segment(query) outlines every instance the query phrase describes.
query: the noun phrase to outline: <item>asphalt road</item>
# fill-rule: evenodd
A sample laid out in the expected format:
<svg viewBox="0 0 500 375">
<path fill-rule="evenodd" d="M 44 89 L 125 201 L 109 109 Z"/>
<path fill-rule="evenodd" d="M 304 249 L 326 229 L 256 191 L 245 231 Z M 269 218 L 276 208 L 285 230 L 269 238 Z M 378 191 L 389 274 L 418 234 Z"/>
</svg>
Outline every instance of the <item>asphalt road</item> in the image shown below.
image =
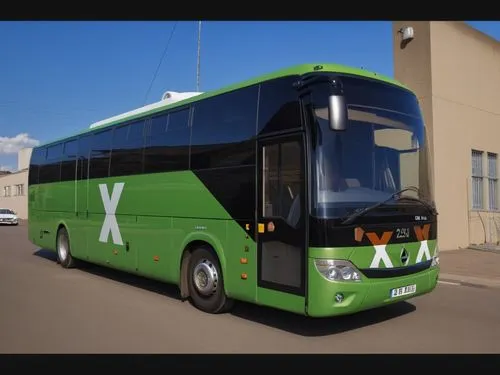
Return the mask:
<svg viewBox="0 0 500 375">
<path fill-rule="evenodd" d="M 0 227 L 0 352 L 5 353 L 445 353 L 453 352 L 486 353 L 500 353 L 500 289 L 492 289 L 440 284 L 434 293 L 391 306 L 340 318 L 313 320 L 276 310 L 240 303 L 232 314 L 210 315 L 198 311 L 187 302 L 180 301 L 174 287 L 94 266 L 81 269 L 64 270 L 56 263 L 54 254 L 38 249 L 27 240 L 27 227 L 22 223 L 19 227 Z"/>
</svg>

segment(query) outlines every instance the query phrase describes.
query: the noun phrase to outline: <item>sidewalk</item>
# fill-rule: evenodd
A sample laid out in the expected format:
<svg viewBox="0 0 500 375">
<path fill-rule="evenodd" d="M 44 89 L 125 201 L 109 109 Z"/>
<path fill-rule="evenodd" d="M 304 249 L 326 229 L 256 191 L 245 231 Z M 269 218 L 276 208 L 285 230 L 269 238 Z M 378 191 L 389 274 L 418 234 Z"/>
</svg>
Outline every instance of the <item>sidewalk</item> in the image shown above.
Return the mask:
<svg viewBox="0 0 500 375">
<path fill-rule="evenodd" d="M 465 285 L 484 287 L 500 288 L 500 251 L 490 251 L 471 249 L 461 249 L 457 250 L 443 251 L 439 252 L 441 270 L 439 281 L 457 283 Z"/>
</svg>

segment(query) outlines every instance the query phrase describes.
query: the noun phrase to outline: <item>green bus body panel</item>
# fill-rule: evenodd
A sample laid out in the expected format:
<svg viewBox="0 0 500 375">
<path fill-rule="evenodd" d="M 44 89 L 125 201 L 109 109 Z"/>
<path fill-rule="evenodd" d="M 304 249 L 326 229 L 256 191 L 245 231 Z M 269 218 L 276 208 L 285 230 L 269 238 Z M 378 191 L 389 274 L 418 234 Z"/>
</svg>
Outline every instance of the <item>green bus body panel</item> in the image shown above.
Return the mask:
<svg viewBox="0 0 500 375">
<path fill-rule="evenodd" d="M 88 217 L 85 208 L 77 213 L 74 208 L 79 206 L 75 199 L 75 182 L 66 182 L 36 185 L 29 188 L 30 204 L 29 239 L 38 246 L 55 251 L 57 230 L 60 225 L 66 226 L 70 238 L 72 255 L 76 258 L 170 283 L 179 284 L 182 252 L 191 243 L 202 241 L 211 245 L 219 257 L 224 277 L 226 293 L 233 298 L 304 314 L 305 298 L 277 291 L 257 287 L 257 245 L 229 215 L 192 172 L 181 172 L 77 181 L 76 190 L 85 190 L 88 197 Z M 106 216 L 99 189 L 99 184 L 106 184 L 111 196 L 114 183 L 124 183 L 124 188 L 115 214 L 124 245 L 112 244 L 110 233 L 106 243 L 99 242 L 99 235 Z M 246 265 L 240 262 L 241 257 L 247 259 Z M 240 278 L 243 273 L 247 275 L 246 279 Z M 44 235 L 40 238 L 42 230 Z"/>
<path fill-rule="evenodd" d="M 45 184 L 30 186 L 29 239 L 38 246 L 55 251 L 57 230 L 60 224 L 66 225 L 71 242 L 71 252 L 76 258 L 168 282 L 179 284 L 182 252 L 189 244 L 200 241 L 210 244 L 218 255 L 225 278 L 226 291 L 229 296 L 248 301 L 256 301 L 257 270 L 256 265 L 256 244 L 232 218 L 191 171 L 110 178 L 85 181 Z M 115 214 L 124 245 L 113 244 L 111 232 L 106 243 L 98 241 L 106 215 L 98 184 L 106 184 L 110 197 L 115 183 L 125 183 Z M 88 199 L 88 217 L 85 209 L 75 210 L 79 205 L 75 198 L 80 190 L 84 190 Z M 248 258 L 248 264 L 240 264 L 241 257 Z M 246 281 L 241 278 L 242 272 L 247 274 Z"/>
</svg>

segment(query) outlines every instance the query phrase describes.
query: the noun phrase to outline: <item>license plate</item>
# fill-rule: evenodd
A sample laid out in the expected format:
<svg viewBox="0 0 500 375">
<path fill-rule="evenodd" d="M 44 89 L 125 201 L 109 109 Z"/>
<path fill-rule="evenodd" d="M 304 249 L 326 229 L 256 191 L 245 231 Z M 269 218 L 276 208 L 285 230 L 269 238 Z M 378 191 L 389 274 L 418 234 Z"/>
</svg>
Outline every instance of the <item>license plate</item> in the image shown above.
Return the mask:
<svg viewBox="0 0 500 375">
<path fill-rule="evenodd" d="M 391 289 L 390 293 L 390 297 L 393 298 L 399 297 L 407 295 L 414 294 L 416 291 L 416 284 L 412 284 L 414 285 L 410 285 L 397 288 Z"/>
</svg>

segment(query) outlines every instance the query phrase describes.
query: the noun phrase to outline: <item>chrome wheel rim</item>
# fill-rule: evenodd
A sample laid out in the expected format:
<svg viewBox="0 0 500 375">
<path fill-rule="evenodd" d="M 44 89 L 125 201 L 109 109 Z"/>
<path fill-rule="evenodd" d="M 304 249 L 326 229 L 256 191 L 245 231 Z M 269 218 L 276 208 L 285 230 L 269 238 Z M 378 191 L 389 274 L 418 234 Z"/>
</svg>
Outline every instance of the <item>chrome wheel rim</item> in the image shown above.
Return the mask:
<svg viewBox="0 0 500 375">
<path fill-rule="evenodd" d="M 209 296 L 215 293 L 217 289 L 218 283 L 218 273 L 216 268 L 214 264 L 208 260 L 203 259 L 195 266 L 192 274 L 194 285 L 196 289 L 200 294 L 205 296 Z"/>
<path fill-rule="evenodd" d="M 69 244 L 66 236 L 62 235 L 59 236 L 58 247 L 58 251 L 59 257 L 61 261 L 65 261 L 67 259 L 68 253 Z"/>
</svg>

